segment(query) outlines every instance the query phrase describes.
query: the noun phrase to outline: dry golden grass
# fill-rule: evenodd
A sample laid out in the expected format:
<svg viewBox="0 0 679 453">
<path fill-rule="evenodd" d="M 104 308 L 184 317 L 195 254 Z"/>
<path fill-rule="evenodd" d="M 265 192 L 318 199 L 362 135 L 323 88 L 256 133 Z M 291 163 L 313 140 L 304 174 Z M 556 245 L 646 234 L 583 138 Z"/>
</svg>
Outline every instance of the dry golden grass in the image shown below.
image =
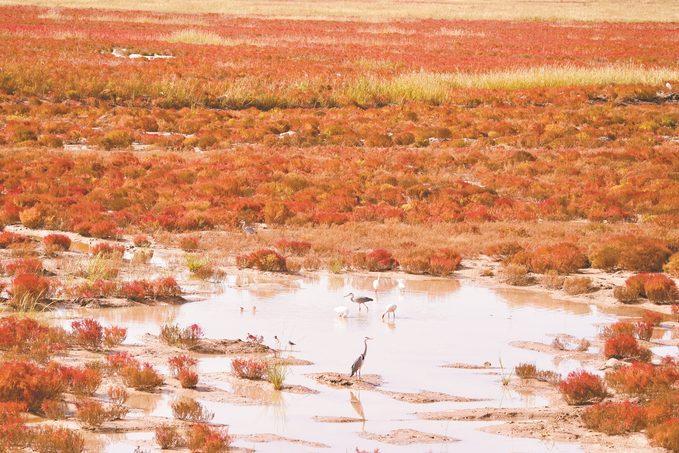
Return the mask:
<svg viewBox="0 0 679 453">
<path fill-rule="evenodd" d="M 140 10 L 170 13 L 213 13 L 243 16 L 263 15 L 291 19 L 304 19 L 339 20 L 354 19 L 370 22 L 381 22 L 401 18 L 421 19 L 426 18 L 482 20 L 561 20 L 637 22 L 642 21 L 673 22 L 679 19 L 679 3 L 673 0 L 652 0 L 641 2 L 634 0 L 592 0 L 585 2 L 568 2 L 560 0 L 530 0 L 519 2 L 496 0 L 477 0 L 472 2 L 459 0 L 424 0 L 420 2 L 396 2 L 384 0 L 370 1 L 314 1 L 308 0 L 287 2 L 267 0 L 246 1 L 242 0 L 201 1 L 195 0 L 171 1 L 151 0 L 141 3 L 130 0 L 111 0 L 104 3 L 93 0 L 0 0 L 0 5 L 32 4 L 49 7 L 100 8 L 119 10 Z"/>
<path fill-rule="evenodd" d="M 374 78 L 368 78 L 357 81 L 344 87 L 344 92 L 358 99 L 375 94 L 387 94 L 398 97 L 404 101 L 421 101 L 439 103 L 450 103 L 449 90 L 459 88 L 506 89 L 510 90 L 541 87 L 574 86 L 616 84 L 631 84 L 664 85 L 664 80 L 675 80 L 679 78 L 679 70 L 670 68 L 646 68 L 635 65 L 605 65 L 598 67 L 578 67 L 571 65 L 555 65 L 494 71 L 483 73 L 436 73 L 425 71 L 413 72 L 401 75 L 389 80 Z"/>
<path fill-rule="evenodd" d="M 505 241 L 515 241 L 529 250 L 566 241 L 575 243 L 588 254 L 597 248 L 605 238 L 616 235 L 635 234 L 660 238 L 668 238 L 679 233 L 667 230 L 652 224 L 635 224 L 627 223 L 603 225 L 585 222 L 488 222 L 461 229 L 461 224 L 439 223 L 412 225 L 394 222 L 377 223 L 373 222 L 349 223 L 340 226 L 306 225 L 298 226 L 288 225 L 278 228 L 259 229 L 256 236 L 246 237 L 239 228 L 202 232 L 201 243 L 215 258 L 219 258 L 224 264 L 233 265 L 235 255 L 247 253 L 264 248 L 272 248 L 274 243 L 282 239 L 311 242 L 312 246 L 312 255 L 320 261 L 320 268 L 330 268 L 341 251 L 368 251 L 383 248 L 392 252 L 397 259 L 413 252 L 413 242 L 416 249 L 438 249 L 446 247 L 457 250 L 465 258 L 474 258 L 484 253 L 489 246 Z"/>
</svg>

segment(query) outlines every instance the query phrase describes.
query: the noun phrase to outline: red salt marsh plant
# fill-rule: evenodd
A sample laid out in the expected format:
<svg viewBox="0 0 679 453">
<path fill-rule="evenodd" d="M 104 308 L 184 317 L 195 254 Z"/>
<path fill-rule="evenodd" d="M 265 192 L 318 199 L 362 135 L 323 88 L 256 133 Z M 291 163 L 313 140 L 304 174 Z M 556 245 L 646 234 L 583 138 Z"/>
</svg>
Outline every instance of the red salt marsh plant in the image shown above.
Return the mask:
<svg viewBox="0 0 679 453">
<path fill-rule="evenodd" d="M 239 377 L 245 379 L 250 379 L 252 380 L 261 379 L 265 376 L 267 367 L 265 362 L 259 359 L 253 359 L 237 358 L 232 360 L 231 367 L 233 372 Z"/>
<path fill-rule="evenodd" d="M 48 299 L 52 294 L 55 282 L 51 279 L 30 274 L 22 274 L 13 279 L 11 289 L 9 290 L 11 297 L 10 304 L 21 311 L 34 309 L 38 303 L 45 299 Z"/>
<path fill-rule="evenodd" d="M 609 385 L 621 393 L 631 397 L 652 398 L 670 392 L 674 384 L 679 378 L 679 368 L 673 360 L 669 359 L 665 359 L 660 365 L 655 365 L 648 363 L 633 362 L 630 366 L 623 367 L 618 370 L 607 372 L 605 378 Z"/>
<path fill-rule="evenodd" d="M 282 256 L 274 250 L 266 249 L 262 249 L 245 256 L 240 256 L 236 258 L 239 267 L 254 268 L 263 271 L 276 271 L 285 272 L 287 271 L 286 258 Z"/>
<path fill-rule="evenodd" d="M 104 340 L 104 332 L 103 328 L 99 322 L 90 318 L 79 320 L 71 322 L 71 328 L 73 332 L 74 341 L 85 349 L 96 350 L 100 349 Z"/>
<path fill-rule="evenodd" d="M 679 452 L 679 419 L 674 417 L 661 424 L 650 427 L 647 432 L 647 436 L 649 439 L 651 445 L 664 448 L 674 452 Z"/>
<path fill-rule="evenodd" d="M 137 390 L 148 390 L 161 385 L 165 382 L 162 377 L 152 365 L 148 363 L 140 364 L 137 362 L 128 365 L 122 368 L 119 373 L 122 376 L 126 386 L 131 387 Z"/>
<path fill-rule="evenodd" d="M 8 275 L 12 276 L 17 275 L 29 274 L 37 276 L 42 276 L 44 271 L 42 261 L 34 258 L 21 258 L 10 263 L 5 266 L 5 271 Z"/>
<path fill-rule="evenodd" d="M 178 431 L 176 427 L 165 425 L 161 425 L 155 429 L 155 434 L 154 439 L 162 449 L 168 449 L 181 446 L 184 444 L 184 440 Z"/>
<path fill-rule="evenodd" d="M 274 243 L 274 247 L 283 255 L 304 255 L 311 250 L 311 243 L 303 241 L 294 241 L 285 239 L 281 239 Z"/>
<path fill-rule="evenodd" d="M 57 366 L 44 369 L 27 362 L 9 360 L 0 365 L 0 402 L 23 402 L 29 411 L 36 413 L 40 410 L 42 403 L 48 399 L 57 399 L 63 390 L 63 381 Z"/>
<path fill-rule="evenodd" d="M 565 400 L 570 405 L 581 405 L 593 402 L 600 402 L 606 397 L 607 393 L 604 381 L 601 377 L 583 370 L 577 370 L 569 373 L 568 377 L 560 382 L 559 389 Z"/>
<path fill-rule="evenodd" d="M 30 440 L 31 448 L 38 453 L 79 453 L 85 451 L 85 440 L 82 434 L 78 431 L 60 427 L 42 424 L 37 427 L 32 429 L 30 435 Z"/>
<path fill-rule="evenodd" d="M 586 428 L 605 433 L 608 435 L 620 435 L 629 432 L 638 432 L 645 428 L 647 423 L 646 410 L 637 404 L 628 401 L 618 402 L 607 401 L 605 402 L 597 403 L 587 409 L 581 414 L 581 418 Z"/>
<path fill-rule="evenodd" d="M 45 247 L 48 254 L 51 254 L 58 251 L 65 251 L 69 250 L 72 242 L 68 236 L 61 234 L 48 234 L 43 239 L 43 243 Z"/>
<path fill-rule="evenodd" d="M 101 384 L 103 377 L 99 371 L 94 369 L 67 367 L 61 367 L 59 370 L 65 383 L 67 391 L 77 396 L 90 396 L 94 394 Z"/>
<path fill-rule="evenodd" d="M 637 341 L 632 335 L 624 334 L 615 334 L 606 340 L 604 347 L 604 355 L 606 358 L 627 359 L 632 359 L 644 362 L 648 362 L 652 355 L 650 350 L 645 348 L 640 347 Z"/>
<path fill-rule="evenodd" d="M 101 403 L 95 400 L 86 400 L 82 401 L 76 402 L 76 412 L 75 417 L 86 429 L 95 429 L 101 426 L 102 424 L 110 419 L 107 411 Z"/>
<path fill-rule="evenodd" d="M 110 371 L 115 373 L 119 373 L 122 369 L 128 366 L 139 366 L 139 362 L 135 359 L 133 355 L 126 351 L 120 351 L 106 356 L 106 360 L 107 366 Z"/>
<path fill-rule="evenodd" d="M 186 446 L 194 451 L 205 453 L 213 453 L 226 451 L 231 444 L 232 440 L 228 433 L 228 426 L 214 426 L 203 423 L 194 423 L 188 430 L 186 434 Z"/>
<path fill-rule="evenodd" d="M 112 348 L 120 345 L 126 340 L 128 328 L 118 327 L 120 326 L 111 326 L 109 327 L 104 327 L 103 330 L 104 339 L 103 339 L 105 347 Z"/>
<path fill-rule="evenodd" d="M 190 370 L 194 368 L 198 363 L 197 359 L 184 354 L 174 356 L 168 359 L 168 365 L 173 377 L 177 377 L 180 372 L 186 370 Z"/>
</svg>

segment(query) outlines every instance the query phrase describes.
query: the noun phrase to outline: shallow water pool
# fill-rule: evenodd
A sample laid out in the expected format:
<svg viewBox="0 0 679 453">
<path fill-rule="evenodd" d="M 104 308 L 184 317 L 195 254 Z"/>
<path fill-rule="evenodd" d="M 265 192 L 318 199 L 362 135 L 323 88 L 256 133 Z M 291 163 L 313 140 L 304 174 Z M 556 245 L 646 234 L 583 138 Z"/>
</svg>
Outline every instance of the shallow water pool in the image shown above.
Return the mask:
<svg viewBox="0 0 679 453">
<path fill-rule="evenodd" d="M 314 365 L 293 367 L 286 383 L 301 385 L 321 392 L 307 395 L 261 391 L 203 379 L 205 383 L 268 402 L 268 406 L 241 406 L 203 401 L 204 405 L 216 414 L 214 423 L 229 424 L 231 434 L 273 433 L 286 438 L 321 443 L 336 451 L 379 450 L 399 452 L 458 452 L 476 451 L 513 452 L 580 451 L 578 444 L 547 444 L 533 439 L 516 439 L 488 434 L 475 430 L 485 422 L 422 421 L 412 413 L 476 407 L 518 407 L 546 405 L 546 401 L 534 394 L 509 391 L 500 382 L 501 369 L 467 369 L 444 367 L 453 364 L 503 366 L 506 374 L 521 362 L 535 362 L 538 368 L 566 374 L 582 365 L 574 360 L 555 361 L 552 355 L 515 348 L 508 343 L 516 341 L 552 342 L 555 334 L 568 334 L 578 339 L 595 337 L 598 324 L 614 322 L 620 313 L 605 313 L 593 306 L 565 302 L 523 290 L 495 290 L 460 284 L 458 280 L 436 279 L 426 280 L 402 278 L 405 289 L 399 291 L 397 279 L 381 278 L 377 293 L 372 286 L 375 276 L 320 276 L 295 278 L 262 275 L 253 277 L 231 276 L 221 284 L 220 293 L 208 300 L 172 306 L 77 311 L 76 315 L 96 317 L 102 324 L 128 326 L 128 343 L 143 333 L 159 334 L 161 324 L 170 319 L 184 327 L 196 323 L 203 327 L 206 338 L 245 339 L 248 333 L 264 336 L 264 343 Z M 412 393 L 426 390 L 485 401 L 414 404 L 398 401 L 378 392 L 330 388 L 304 376 L 311 373 L 330 372 L 349 373 L 352 362 L 363 352 L 365 336 L 371 337 L 362 373 L 380 375 L 385 382 L 380 388 L 390 391 Z M 396 446 L 359 437 L 362 432 L 386 434 L 393 430 L 406 428 L 456 438 L 461 442 Z M 329 451 L 290 442 L 251 443 L 240 439 L 233 444 L 266 452 Z M 201 357 L 199 373 L 229 372 L 231 357 Z M 168 397 L 160 396 L 146 413 L 172 417 Z M 365 423 L 323 423 L 314 421 L 313 416 L 365 418 Z M 350 292 L 375 299 L 362 309 L 344 296 Z M 117 440 L 106 447 L 106 451 L 127 451 L 130 442 Z M 387 304 L 397 304 L 395 319 L 381 318 Z M 346 305 L 350 311 L 348 318 L 339 318 L 333 308 Z"/>
</svg>

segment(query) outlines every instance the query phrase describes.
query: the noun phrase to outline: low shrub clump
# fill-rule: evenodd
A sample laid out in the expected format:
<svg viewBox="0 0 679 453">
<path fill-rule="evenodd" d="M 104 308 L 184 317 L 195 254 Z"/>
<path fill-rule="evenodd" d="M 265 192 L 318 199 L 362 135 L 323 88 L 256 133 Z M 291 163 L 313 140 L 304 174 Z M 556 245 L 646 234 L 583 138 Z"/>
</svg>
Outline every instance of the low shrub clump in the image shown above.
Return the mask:
<svg viewBox="0 0 679 453">
<path fill-rule="evenodd" d="M 169 345 L 190 349 L 198 345 L 199 341 L 204 337 L 204 331 L 197 323 L 184 328 L 182 328 L 177 324 L 167 323 L 161 327 L 160 338 Z"/>
<path fill-rule="evenodd" d="M 105 347 L 112 348 L 121 345 L 127 337 L 128 328 L 125 328 L 117 326 L 112 326 L 108 327 L 104 327 L 103 330 L 104 339 L 103 339 Z"/>
<path fill-rule="evenodd" d="M 120 370 L 120 375 L 122 376 L 126 386 L 131 387 L 137 390 L 147 390 L 162 385 L 164 381 L 160 374 L 156 371 L 154 367 L 147 362 L 142 365 L 137 362 L 126 366 Z"/>
<path fill-rule="evenodd" d="M 21 258 L 10 263 L 5 266 L 5 273 L 10 276 L 29 274 L 40 277 L 44 275 L 43 264 L 40 260 L 33 258 Z"/>
<path fill-rule="evenodd" d="M 90 247 L 90 253 L 94 256 L 98 256 L 106 258 L 110 258 L 121 257 L 125 251 L 125 246 L 121 244 L 119 245 L 115 245 L 104 243 L 98 243 Z"/>
<path fill-rule="evenodd" d="M 54 286 L 54 282 L 50 279 L 45 277 L 41 277 L 31 274 L 22 274 L 12 280 L 12 285 L 9 291 L 11 297 L 10 304 L 19 310 L 24 311 L 34 309 L 38 303 L 51 297 Z"/>
<path fill-rule="evenodd" d="M 573 277 L 565 279 L 563 286 L 563 291 L 570 295 L 574 295 L 585 294 L 589 292 L 592 287 L 592 279 L 588 277 Z"/>
<path fill-rule="evenodd" d="M 60 372 L 66 385 L 68 391 L 78 396 L 90 396 L 94 394 L 101 384 L 103 377 L 98 370 L 76 367 L 61 367 Z"/>
<path fill-rule="evenodd" d="M 215 453 L 227 451 L 232 441 L 228 433 L 228 427 L 222 426 L 213 426 L 202 423 L 196 423 L 191 426 L 186 435 L 186 445 L 189 449 L 203 453 Z"/>
<path fill-rule="evenodd" d="M 398 267 L 399 265 L 398 261 L 393 257 L 392 253 L 384 249 L 377 249 L 369 253 L 357 253 L 352 260 L 352 266 L 357 269 L 365 269 L 372 272 L 378 272 L 390 270 Z"/>
<path fill-rule="evenodd" d="M 628 396 L 632 396 L 648 398 L 664 394 L 670 391 L 675 382 L 679 381 L 679 367 L 676 362 L 670 359 L 666 359 L 658 366 L 648 363 L 633 362 L 630 366 L 624 367 L 614 371 L 607 372 L 605 378 L 609 385 L 618 391 Z"/>
<path fill-rule="evenodd" d="M 4 351 L 7 355 L 19 358 L 26 358 L 44 364 L 48 362 L 54 354 L 64 350 L 69 340 L 67 333 L 63 328 L 46 325 L 31 317 L 7 316 L 0 318 L 0 350 Z"/>
<path fill-rule="evenodd" d="M 124 368 L 128 366 L 139 366 L 139 362 L 135 359 L 133 355 L 125 351 L 121 352 L 117 352 L 113 354 L 106 356 L 106 361 L 107 367 L 109 371 L 114 373 L 118 373 Z"/>
<path fill-rule="evenodd" d="M 73 332 L 74 341 L 85 349 L 94 350 L 100 349 L 104 340 L 104 332 L 103 328 L 99 322 L 91 318 L 89 319 L 77 320 L 72 322 L 71 325 Z"/>
<path fill-rule="evenodd" d="M 75 418 L 85 427 L 89 429 L 95 429 L 101 426 L 105 422 L 109 420 L 109 413 L 100 402 L 93 400 L 82 401 L 76 402 L 76 413 Z"/>
<path fill-rule="evenodd" d="M 172 412 L 174 417 L 181 420 L 187 420 L 195 422 L 206 422 L 211 420 L 214 418 L 214 414 L 206 409 L 198 402 L 192 399 L 188 399 L 186 400 L 181 400 L 171 403 Z"/>
<path fill-rule="evenodd" d="M 602 401 L 607 395 L 606 387 L 603 379 L 596 375 L 583 370 L 577 370 L 569 373 L 568 377 L 560 382 L 559 389 L 565 400 L 570 405 L 580 405 L 589 403 Z"/>
<path fill-rule="evenodd" d="M 413 274 L 427 274 L 439 276 L 443 276 L 451 274 L 457 269 L 462 259 L 461 255 L 455 250 L 443 248 L 436 252 L 430 251 L 421 251 L 412 253 L 407 257 L 400 260 L 401 267 L 405 272 Z"/>
<path fill-rule="evenodd" d="M 261 379 L 265 376 L 267 367 L 264 361 L 257 359 L 249 359 L 237 358 L 232 360 L 231 366 L 234 373 L 241 378 L 254 380 L 255 379 Z"/>
<path fill-rule="evenodd" d="M 194 371 L 190 370 L 183 370 L 178 373 L 177 378 L 180 382 L 182 388 L 196 388 L 197 384 L 198 384 L 199 378 L 198 374 Z"/>
<path fill-rule="evenodd" d="M 580 248 L 573 244 L 565 242 L 554 246 L 543 247 L 535 251 L 529 262 L 529 266 L 531 271 L 536 273 L 543 274 L 551 270 L 553 270 L 561 274 L 570 274 L 588 265 L 588 261 L 587 257 Z"/>
<path fill-rule="evenodd" d="M 133 244 L 137 247 L 150 247 L 151 245 L 151 241 L 149 237 L 147 236 L 142 235 L 138 235 L 133 238 Z"/>
<path fill-rule="evenodd" d="M 311 243 L 303 241 L 295 241 L 284 239 L 282 239 L 274 243 L 274 247 L 283 255 L 295 255 L 299 256 L 307 254 L 311 249 Z"/>
<path fill-rule="evenodd" d="M 533 277 L 529 275 L 527 266 L 519 264 L 509 264 L 502 267 L 499 274 L 500 281 L 507 284 L 515 286 L 527 286 L 533 284 L 534 281 Z"/>
<path fill-rule="evenodd" d="M 85 451 L 85 441 L 82 434 L 74 430 L 48 425 L 42 424 L 37 427 L 32 429 L 30 435 L 31 438 L 30 443 L 32 449 L 38 453 L 79 453 Z"/>
<path fill-rule="evenodd" d="M 177 377 L 180 372 L 186 370 L 190 370 L 198 364 L 198 360 L 194 358 L 184 354 L 180 355 L 174 356 L 168 359 L 168 365 L 171 373 L 173 377 Z"/>
<path fill-rule="evenodd" d="M 647 436 L 650 440 L 651 445 L 665 448 L 673 452 L 679 452 L 679 418 L 671 418 L 663 423 L 648 428 Z"/>
<path fill-rule="evenodd" d="M 248 255 L 237 257 L 237 263 L 240 268 L 254 268 L 261 271 L 272 271 L 287 272 L 286 258 L 277 253 L 276 251 L 268 249 L 262 249 Z"/>
<path fill-rule="evenodd" d="M 23 402 L 30 412 L 37 413 L 46 399 L 57 399 L 63 390 L 64 385 L 61 374 L 56 366 L 44 369 L 27 362 L 10 360 L 0 364 L 0 402 Z"/>
<path fill-rule="evenodd" d="M 48 254 L 54 253 L 58 251 L 65 251 L 69 250 L 72 242 L 68 236 L 60 234 L 51 234 L 43 237 L 43 243 L 45 247 Z"/>
<path fill-rule="evenodd" d="M 627 359 L 633 359 L 642 362 L 648 362 L 652 355 L 650 350 L 645 348 L 640 347 L 637 341 L 632 335 L 624 334 L 615 334 L 606 340 L 604 347 L 604 354 L 606 358 Z"/>
<path fill-rule="evenodd" d="M 154 440 L 159 445 L 161 449 L 168 449 L 181 446 L 185 443 L 182 437 L 179 433 L 176 427 L 164 425 L 162 425 L 156 428 L 155 433 Z"/>
<path fill-rule="evenodd" d="M 587 409 L 582 413 L 581 418 L 585 426 L 590 429 L 604 433 L 608 435 L 618 435 L 630 432 L 636 432 L 646 428 L 646 413 L 645 409 L 637 404 L 628 401 L 618 402 L 607 401 L 598 403 Z"/>
</svg>

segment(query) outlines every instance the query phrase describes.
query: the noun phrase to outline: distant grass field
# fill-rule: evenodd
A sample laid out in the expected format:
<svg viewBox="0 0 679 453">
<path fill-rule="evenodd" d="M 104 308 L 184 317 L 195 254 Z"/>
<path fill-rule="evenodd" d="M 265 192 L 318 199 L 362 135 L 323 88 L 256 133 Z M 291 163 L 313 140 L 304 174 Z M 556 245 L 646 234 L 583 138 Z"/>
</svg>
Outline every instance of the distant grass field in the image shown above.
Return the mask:
<svg viewBox="0 0 679 453">
<path fill-rule="evenodd" d="M 679 3 L 675 0 L 651 0 L 647 1 L 629 0 L 586 0 L 577 2 L 554 0 L 525 0 L 521 1 L 487 0 L 464 1 L 459 0 L 385 1 L 356 1 L 334 0 L 317 1 L 235 0 L 147 0 L 142 2 L 129 0 L 38 0 L 0 0 L 0 5 L 33 5 L 46 7 L 93 8 L 117 10 L 138 10 L 169 13 L 213 13 L 246 16 L 267 16 L 291 18 L 316 18 L 326 20 L 359 19 L 371 22 L 377 22 L 411 18 L 416 19 L 430 18 L 441 19 L 494 20 L 539 20 L 631 22 L 679 22 Z"/>
</svg>

